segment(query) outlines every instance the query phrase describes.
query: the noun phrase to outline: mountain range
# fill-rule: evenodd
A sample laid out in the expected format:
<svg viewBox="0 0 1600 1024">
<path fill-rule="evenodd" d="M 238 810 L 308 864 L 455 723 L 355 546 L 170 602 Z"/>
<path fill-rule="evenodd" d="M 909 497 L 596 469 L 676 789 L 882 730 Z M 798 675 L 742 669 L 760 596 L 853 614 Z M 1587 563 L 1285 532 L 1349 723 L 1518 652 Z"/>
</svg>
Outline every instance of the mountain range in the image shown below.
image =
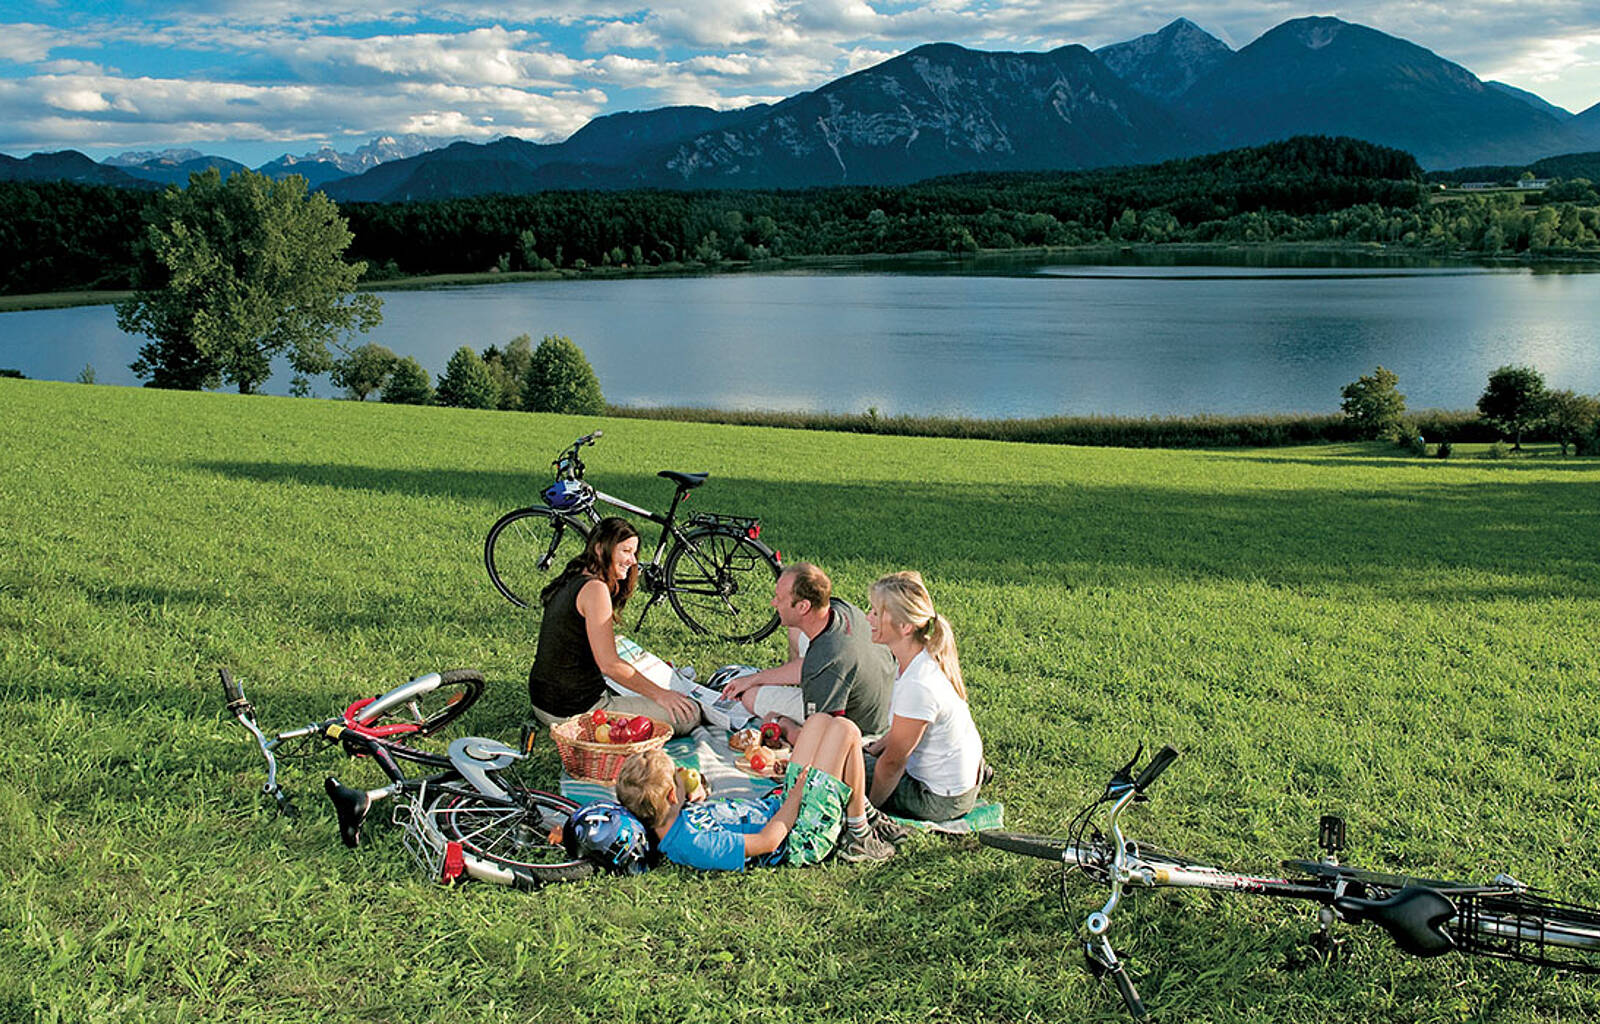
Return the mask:
<svg viewBox="0 0 1600 1024">
<path fill-rule="evenodd" d="M 300 172 L 338 201 L 424 200 L 485 193 L 594 188 L 793 188 L 852 184 L 889 185 L 960 172 L 1065 169 L 1148 163 L 1307 134 L 1353 137 L 1409 151 L 1427 168 L 1520 163 L 1554 155 L 1600 149 L 1600 103 L 1576 115 L 1523 90 L 1483 79 L 1424 48 L 1367 27 L 1325 16 L 1286 21 L 1237 51 L 1181 17 L 1153 34 L 1093 51 L 1074 44 L 1046 52 L 984 52 L 945 43 L 924 46 L 777 103 L 726 111 L 684 106 L 602 116 L 558 144 L 540 144 L 509 137 L 485 144 L 459 142 L 429 150 L 427 140 L 382 138 L 352 154 L 320 153 L 278 159 L 260 169 L 275 176 Z M 0 157 L 0 179 L 29 175 L 22 165 L 45 156 L 74 180 L 101 180 L 113 171 L 141 182 L 183 181 L 195 166 L 240 166 L 192 152 L 129 155 L 92 172 L 65 154 L 37 154 L 24 162 Z"/>
</svg>

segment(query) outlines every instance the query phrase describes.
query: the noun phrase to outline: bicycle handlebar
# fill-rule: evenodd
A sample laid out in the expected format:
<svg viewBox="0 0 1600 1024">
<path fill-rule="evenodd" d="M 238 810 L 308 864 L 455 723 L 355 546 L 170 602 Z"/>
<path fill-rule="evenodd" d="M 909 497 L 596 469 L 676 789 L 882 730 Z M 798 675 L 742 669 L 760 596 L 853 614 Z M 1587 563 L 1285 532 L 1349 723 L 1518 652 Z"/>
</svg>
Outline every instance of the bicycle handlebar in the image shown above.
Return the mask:
<svg viewBox="0 0 1600 1024">
<path fill-rule="evenodd" d="M 1164 745 L 1140 773 L 1133 783 L 1134 789 L 1141 793 L 1156 780 L 1179 755 L 1179 751 L 1169 745 Z"/>
<path fill-rule="evenodd" d="M 223 689 L 225 700 L 230 706 L 236 702 L 242 701 L 244 697 L 242 689 L 233 678 L 228 668 L 219 666 L 219 673 Z"/>
</svg>

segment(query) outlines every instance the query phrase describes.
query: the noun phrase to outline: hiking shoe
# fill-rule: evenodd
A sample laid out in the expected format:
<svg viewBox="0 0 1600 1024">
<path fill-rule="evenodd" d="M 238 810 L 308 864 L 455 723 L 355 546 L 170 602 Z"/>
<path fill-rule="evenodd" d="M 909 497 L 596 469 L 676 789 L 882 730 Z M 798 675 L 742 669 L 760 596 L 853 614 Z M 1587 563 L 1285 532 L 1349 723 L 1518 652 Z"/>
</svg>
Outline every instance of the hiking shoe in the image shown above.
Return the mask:
<svg viewBox="0 0 1600 1024">
<path fill-rule="evenodd" d="M 895 846 L 899 846 L 908 840 L 911 834 L 908 828 L 880 810 L 869 805 L 866 817 L 869 827 L 877 837 Z"/>
<path fill-rule="evenodd" d="M 846 829 L 836 848 L 836 855 L 839 860 L 850 863 L 873 862 L 887 860 L 896 853 L 894 846 L 878 837 L 870 831 L 864 834 L 857 834 Z"/>
</svg>

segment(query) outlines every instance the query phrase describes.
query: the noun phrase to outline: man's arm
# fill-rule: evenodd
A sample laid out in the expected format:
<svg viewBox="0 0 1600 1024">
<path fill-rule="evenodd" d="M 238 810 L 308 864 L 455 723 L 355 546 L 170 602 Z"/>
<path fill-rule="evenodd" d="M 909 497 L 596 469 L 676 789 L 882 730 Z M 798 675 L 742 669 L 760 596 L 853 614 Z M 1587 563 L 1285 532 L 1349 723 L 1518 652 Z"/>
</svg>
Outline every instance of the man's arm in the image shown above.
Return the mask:
<svg viewBox="0 0 1600 1024">
<path fill-rule="evenodd" d="M 800 685 L 802 660 L 797 658 L 775 668 L 761 671 L 737 678 L 729 682 L 723 689 L 723 696 L 732 699 L 739 699 L 747 692 L 763 686 L 772 685 L 785 685 L 796 686 Z"/>
</svg>

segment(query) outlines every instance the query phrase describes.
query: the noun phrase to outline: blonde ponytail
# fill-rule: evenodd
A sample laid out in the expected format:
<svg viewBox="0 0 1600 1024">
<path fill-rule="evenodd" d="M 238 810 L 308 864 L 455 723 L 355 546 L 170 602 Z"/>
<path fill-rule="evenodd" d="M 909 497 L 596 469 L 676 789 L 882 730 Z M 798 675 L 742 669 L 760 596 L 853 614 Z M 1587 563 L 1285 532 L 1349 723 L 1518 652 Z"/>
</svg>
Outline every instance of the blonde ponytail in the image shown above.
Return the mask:
<svg viewBox="0 0 1600 1024">
<path fill-rule="evenodd" d="M 918 633 L 924 638 L 925 649 L 951 683 L 956 693 L 964 702 L 968 699 L 962 676 L 956 647 L 950 625 L 942 614 L 935 613 Z"/>
</svg>

